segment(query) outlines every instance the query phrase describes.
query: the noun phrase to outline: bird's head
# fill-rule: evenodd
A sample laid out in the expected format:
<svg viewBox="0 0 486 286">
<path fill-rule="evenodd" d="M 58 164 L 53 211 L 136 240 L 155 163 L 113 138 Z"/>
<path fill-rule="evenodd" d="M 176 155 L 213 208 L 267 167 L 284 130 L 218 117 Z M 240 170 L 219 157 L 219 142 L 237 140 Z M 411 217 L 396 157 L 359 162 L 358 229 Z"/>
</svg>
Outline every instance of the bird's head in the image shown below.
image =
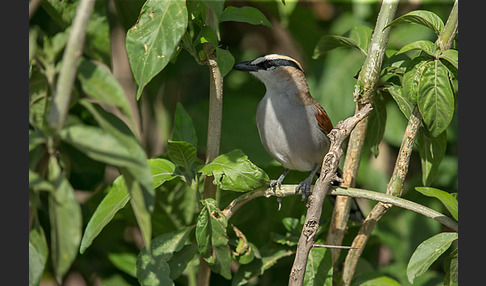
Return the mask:
<svg viewBox="0 0 486 286">
<path fill-rule="evenodd" d="M 258 78 L 261 81 L 268 87 L 278 85 L 284 86 L 288 83 L 294 83 L 297 81 L 303 81 L 305 84 L 305 79 L 302 66 L 298 61 L 293 58 L 286 55 L 276 54 L 269 54 L 250 61 L 246 61 L 235 64 L 233 68 L 240 71 L 246 71 Z"/>
</svg>

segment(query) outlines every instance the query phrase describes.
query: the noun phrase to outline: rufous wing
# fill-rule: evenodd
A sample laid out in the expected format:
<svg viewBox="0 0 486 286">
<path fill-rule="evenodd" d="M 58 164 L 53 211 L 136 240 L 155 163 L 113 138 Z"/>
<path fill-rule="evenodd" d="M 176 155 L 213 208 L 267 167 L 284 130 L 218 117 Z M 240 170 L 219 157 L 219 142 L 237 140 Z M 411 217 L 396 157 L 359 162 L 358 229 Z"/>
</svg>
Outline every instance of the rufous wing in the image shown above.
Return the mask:
<svg viewBox="0 0 486 286">
<path fill-rule="evenodd" d="M 331 121 L 324 109 L 318 104 L 316 104 L 317 110 L 317 114 L 316 112 L 315 117 L 319 126 L 324 133 L 327 134 L 333 129 L 333 126 Z"/>
</svg>

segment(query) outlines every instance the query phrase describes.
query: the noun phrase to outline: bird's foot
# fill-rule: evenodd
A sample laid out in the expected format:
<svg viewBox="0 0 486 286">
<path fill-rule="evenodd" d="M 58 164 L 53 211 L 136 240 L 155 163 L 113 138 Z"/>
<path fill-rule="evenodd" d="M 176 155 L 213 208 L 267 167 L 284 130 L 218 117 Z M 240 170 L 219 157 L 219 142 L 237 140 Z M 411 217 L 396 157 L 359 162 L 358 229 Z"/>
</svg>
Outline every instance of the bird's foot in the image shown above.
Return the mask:
<svg viewBox="0 0 486 286">
<path fill-rule="evenodd" d="M 312 178 L 310 177 L 299 183 L 295 190 L 296 195 L 300 190 L 302 193 L 302 201 L 304 201 L 307 195 L 308 197 L 311 193 L 311 186 Z"/>
</svg>

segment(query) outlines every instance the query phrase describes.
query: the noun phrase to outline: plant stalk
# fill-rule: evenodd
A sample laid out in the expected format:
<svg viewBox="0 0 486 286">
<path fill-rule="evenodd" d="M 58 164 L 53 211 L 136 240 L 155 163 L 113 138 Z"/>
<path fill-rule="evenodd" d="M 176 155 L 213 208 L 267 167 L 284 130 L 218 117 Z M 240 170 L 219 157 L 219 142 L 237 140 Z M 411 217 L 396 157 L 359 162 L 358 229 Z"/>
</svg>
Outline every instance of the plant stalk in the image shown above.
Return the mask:
<svg viewBox="0 0 486 286">
<path fill-rule="evenodd" d="M 55 92 L 53 96 L 52 106 L 48 118 L 48 124 L 58 132 L 63 128 L 67 117 L 72 90 L 78 66 L 78 60 L 82 54 L 88 23 L 94 7 L 95 0 L 80 0 L 73 23 L 71 32 L 63 55 L 61 68 Z"/>
<path fill-rule="evenodd" d="M 373 99 L 380 74 L 382 62 L 384 57 L 389 35 L 389 28 L 383 29 L 394 19 L 399 0 L 384 0 L 381 7 L 370 44 L 367 57 L 359 74 L 354 94 L 353 95 L 356 102 L 356 113 L 362 108 L 362 106 L 368 103 L 373 103 Z M 354 187 L 359 168 L 360 160 L 365 138 L 368 122 L 368 118 L 363 119 L 352 132 L 349 139 L 347 151 L 343 169 L 343 177 L 344 181 L 340 186 L 347 187 Z M 351 200 L 347 197 L 337 196 L 328 234 L 326 240 L 327 244 L 337 245 L 341 244 L 345 233 L 351 207 Z M 340 249 L 332 249 L 333 265 L 336 265 L 340 253 Z"/>
</svg>

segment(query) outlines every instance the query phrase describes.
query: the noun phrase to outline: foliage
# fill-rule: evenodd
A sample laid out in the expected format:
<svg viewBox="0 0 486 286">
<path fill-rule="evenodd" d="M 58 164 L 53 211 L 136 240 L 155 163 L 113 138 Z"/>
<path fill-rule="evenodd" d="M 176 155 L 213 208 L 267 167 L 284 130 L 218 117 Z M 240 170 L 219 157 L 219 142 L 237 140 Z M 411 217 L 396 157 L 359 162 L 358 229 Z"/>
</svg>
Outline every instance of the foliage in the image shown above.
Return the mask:
<svg viewBox="0 0 486 286">
<path fill-rule="evenodd" d="M 44 0 L 29 22 L 29 286 L 54 279 L 61 284 L 74 272 L 80 272 L 89 285 L 96 280 L 108 285 L 195 285 L 200 256 L 212 269 L 211 282 L 226 285 L 278 285 L 286 283 L 303 221 L 306 206 L 296 197 L 284 198 L 279 212 L 275 200 L 256 199 L 239 208 L 231 217 L 226 217 L 224 209 L 232 200 L 265 186 L 283 170 L 261 147 L 254 121 L 254 113 L 265 88 L 246 74 L 230 72 L 236 59 L 247 60 L 271 51 L 291 54 L 304 64 L 311 94 L 322 104 L 335 124 L 354 113 L 353 93 L 356 75 L 367 54 L 380 1 L 364 3 L 342 1 L 299 3 L 292 1 L 249 1 L 244 4 L 234 1 L 167 1 L 161 0 L 97 1 L 88 25 L 86 39 L 78 64 L 66 122 L 61 130 L 55 130 L 48 123 L 60 69 L 79 1 Z M 456 45 L 444 51 L 434 42 L 443 30 L 452 5 L 425 0 L 420 9 L 404 10 L 389 26 L 391 32 L 372 113 L 357 185 L 376 191 L 384 191 L 389 175 L 388 158 L 397 152 L 407 120 L 416 105 L 423 118 L 403 197 L 441 211 L 446 210 L 457 222 L 457 118 L 458 54 Z M 354 281 L 360 285 L 457 284 L 457 232 L 440 232 L 439 223 L 395 207 L 380 222 L 361 258 Z M 208 109 L 207 57 L 216 54 L 219 69 L 224 79 L 224 102 L 220 156 L 207 163 L 202 160 L 206 145 Z M 309 256 L 305 280 L 307 285 L 331 285 L 339 279 L 339 269 L 333 268 L 330 250 L 314 248 Z M 322 243 L 332 214 L 332 205 L 326 201 L 317 237 Z M 218 188 L 216 199 L 203 199 L 204 178 L 210 176 Z M 115 56 L 116 30 L 122 29 L 127 57 Z M 343 243 L 352 241 L 359 224 L 351 221 Z M 284 182 L 293 183 L 303 179 L 307 174 L 292 171 Z M 122 63 L 128 64 L 132 79 L 120 78 Z M 208 13 L 214 17 L 208 26 Z M 384 249 L 392 250 L 387 259 Z"/>
</svg>

